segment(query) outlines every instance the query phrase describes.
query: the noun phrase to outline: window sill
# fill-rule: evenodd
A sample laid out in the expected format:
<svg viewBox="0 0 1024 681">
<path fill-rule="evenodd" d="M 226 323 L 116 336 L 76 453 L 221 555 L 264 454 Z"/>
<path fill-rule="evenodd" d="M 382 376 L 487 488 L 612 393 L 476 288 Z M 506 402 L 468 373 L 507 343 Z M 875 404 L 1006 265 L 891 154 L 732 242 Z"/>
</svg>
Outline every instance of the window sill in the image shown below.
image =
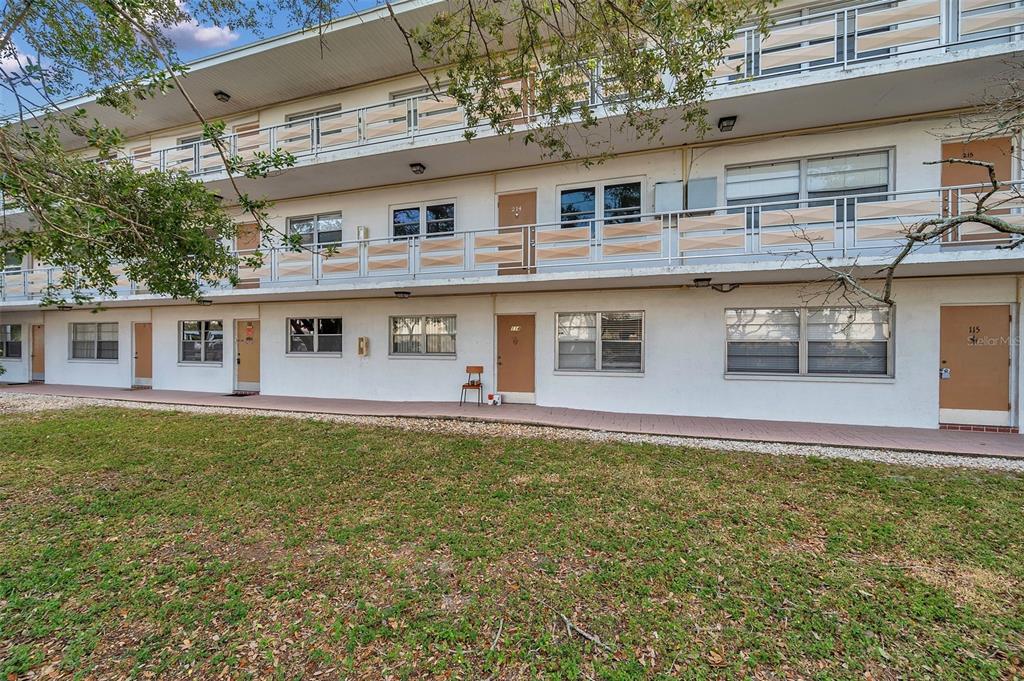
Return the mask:
<svg viewBox="0 0 1024 681">
<path fill-rule="evenodd" d="M 285 357 L 300 358 L 327 357 L 340 358 L 344 355 L 340 352 L 286 352 Z"/>
<path fill-rule="evenodd" d="M 457 355 L 431 354 L 389 354 L 387 359 L 402 360 L 442 360 L 449 361 L 458 359 Z"/>
<path fill-rule="evenodd" d="M 84 364 L 118 364 L 120 359 L 98 359 L 76 358 L 69 358 L 67 363 Z"/>
<path fill-rule="evenodd" d="M 0 356 L 0 363 L 5 362 L 20 362 L 24 361 L 24 357 L 8 357 Z"/>
<path fill-rule="evenodd" d="M 832 375 L 755 374 L 726 373 L 722 375 L 725 380 L 776 381 L 810 382 L 847 383 L 880 384 L 890 384 L 895 383 L 895 376 Z"/>
<path fill-rule="evenodd" d="M 645 376 L 644 372 L 607 371 L 590 370 L 554 370 L 552 375 L 561 376 L 580 376 L 603 377 L 618 377 L 641 378 Z"/>
<path fill-rule="evenodd" d="M 176 366 L 183 367 L 202 367 L 213 368 L 225 366 L 223 362 L 185 362 L 179 361 Z"/>
</svg>

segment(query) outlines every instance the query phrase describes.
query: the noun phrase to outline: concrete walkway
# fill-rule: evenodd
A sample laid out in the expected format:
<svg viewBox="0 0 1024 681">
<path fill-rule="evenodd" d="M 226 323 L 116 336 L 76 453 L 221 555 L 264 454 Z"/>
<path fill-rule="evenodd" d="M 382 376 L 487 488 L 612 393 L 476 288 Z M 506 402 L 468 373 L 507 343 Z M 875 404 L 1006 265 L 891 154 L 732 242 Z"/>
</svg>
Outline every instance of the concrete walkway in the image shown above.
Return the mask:
<svg viewBox="0 0 1024 681">
<path fill-rule="evenodd" d="M 733 440 L 806 444 L 1024 459 L 1024 437 L 1019 434 L 954 431 L 932 429 L 847 425 L 647 414 L 628 414 L 530 405 L 506 404 L 499 407 L 469 405 L 461 406 L 452 402 L 402 402 L 254 395 L 244 397 L 202 392 L 161 390 L 137 390 L 84 386 L 29 384 L 0 386 L 0 392 L 11 392 L 154 403 L 345 415 L 478 420 L 641 434 Z"/>
</svg>

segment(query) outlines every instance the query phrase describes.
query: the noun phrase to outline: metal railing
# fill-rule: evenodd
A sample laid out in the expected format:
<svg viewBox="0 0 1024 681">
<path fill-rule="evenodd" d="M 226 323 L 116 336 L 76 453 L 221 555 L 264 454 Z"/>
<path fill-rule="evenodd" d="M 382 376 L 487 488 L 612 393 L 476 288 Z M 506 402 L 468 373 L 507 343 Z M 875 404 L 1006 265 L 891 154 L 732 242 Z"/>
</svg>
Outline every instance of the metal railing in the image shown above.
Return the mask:
<svg viewBox="0 0 1024 681">
<path fill-rule="evenodd" d="M 1024 40 L 1024 3 L 1020 0 L 882 0 L 777 22 L 767 35 L 752 29 L 740 31 L 731 42 L 720 65 L 713 71 L 713 83 L 719 85 L 825 69 L 844 68 L 864 62 L 883 60 L 928 50 L 949 49 L 983 43 Z M 223 138 L 229 154 L 245 161 L 262 152 L 286 151 L 302 162 L 315 162 L 319 155 L 347 148 L 417 137 L 429 133 L 467 129 L 464 111 L 452 97 L 425 94 L 411 96 L 369 106 L 329 113 L 275 126 L 231 134 Z M 140 169 L 180 170 L 198 177 L 224 171 L 223 161 L 213 142 L 207 140 L 126 156 Z M 615 83 L 604 76 L 599 65 L 574 75 L 586 81 L 592 107 L 613 104 L 620 95 Z"/>
<path fill-rule="evenodd" d="M 613 218 L 487 228 L 436 234 L 351 240 L 303 250 L 273 248 L 263 251 L 260 265 L 245 263 L 250 252 L 238 252 L 244 264 L 239 267 L 240 286 L 255 287 L 325 284 L 393 278 L 452 278 L 480 275 L 527 275 L 544 271 L 571 272 L 599 268 L 615 269 L 697 264 L 711 260 L 729 262 L 845 257 L 894 253 L 908 230 L 928 219 L 975 212 L 978 197 L 988 189 L 980 184 L 952 187 L 777 201 L 651 214 L 618 215 Z M 59 282 L 61 273 L 54 268 L 7 271 L 0 276 L 0 299 L 9 300 L 40 297 L 51 283 Z M 919 250 L 935 252 L 950 248 L 990 248 L 1008 243 L 1008 236 L 978 223 L 962 224 L 936 243 L 922 245 Z M 985 203 L 987 213 L 1024 226 L 1024 182 L 1010 183 Z M 114 271 L 119 295 L 138 292 L 119 267 Z"/>
</svg>

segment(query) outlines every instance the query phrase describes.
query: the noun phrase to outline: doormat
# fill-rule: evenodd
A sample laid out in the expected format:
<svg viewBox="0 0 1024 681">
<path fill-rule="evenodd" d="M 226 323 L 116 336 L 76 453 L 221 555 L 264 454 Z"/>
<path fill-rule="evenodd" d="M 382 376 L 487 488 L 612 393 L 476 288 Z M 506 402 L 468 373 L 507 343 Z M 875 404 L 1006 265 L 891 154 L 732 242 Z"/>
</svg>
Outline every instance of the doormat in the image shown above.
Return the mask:
<svg viewBox="0 0 1024 681">
<path fill-rule="evenodd" d="M 245 397 L 259 395 L 259 391 L 235 391 L 224 396 L 233 397 Z"/>
</svg>

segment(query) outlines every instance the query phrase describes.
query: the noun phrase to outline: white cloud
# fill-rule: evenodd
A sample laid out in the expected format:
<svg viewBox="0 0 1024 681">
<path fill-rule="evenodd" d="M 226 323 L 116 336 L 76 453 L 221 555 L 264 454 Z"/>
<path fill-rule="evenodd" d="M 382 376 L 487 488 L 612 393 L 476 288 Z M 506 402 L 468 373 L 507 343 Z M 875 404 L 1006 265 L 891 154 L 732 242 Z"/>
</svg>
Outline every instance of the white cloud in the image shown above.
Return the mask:
<svg viewBox="0 0 1024 681">
<path fill-rule="evenodd" d="M 164 35 L 173 42 L 180 51 L 184 52 L 208 50 L 227 46 L 237 41 L 241 36 L 230 28 L 213 25 L 209 26 L 200 25 L 197 21 L 191 19 L 163 29 Z"/>
<path fill-rule="evenodd" d="M 30 64 L 37 64 L 36 60 L 25 55 L 16 48 L 14 50 L 6 53 L 0 59 L 0 70 L 12 76 L 22 76 L 24 68 Z"/>
</svg>

